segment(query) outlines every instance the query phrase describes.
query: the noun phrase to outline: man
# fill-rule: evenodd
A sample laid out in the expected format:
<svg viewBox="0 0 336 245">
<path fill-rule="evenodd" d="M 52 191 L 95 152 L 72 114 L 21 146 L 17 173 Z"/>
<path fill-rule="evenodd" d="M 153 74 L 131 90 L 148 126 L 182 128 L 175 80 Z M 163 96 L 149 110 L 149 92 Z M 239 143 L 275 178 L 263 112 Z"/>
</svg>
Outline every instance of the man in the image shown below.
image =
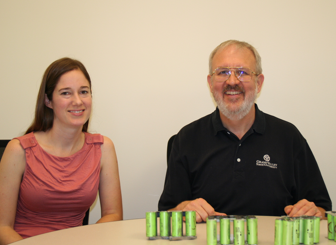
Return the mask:
<svg viewBox="0 0 336 245">
<path fill-rule="evenodd" d="M 234 40 L 229 40 L 219 45 L 210 55 L 208 83 L 217 105 L 216 111 L 182 128 L 175 138 L 169 160 L 164 190 L 159 201 L 159 210 L 196 210 L 197 222 L 206 221 L 207 216 L 231 214 L 242 215 L 269 215 L 276 216 L 285 215 L 294 216 L 307 215 L 324 217 L 325 210 L 331 210 L 331 201 L 316 161 L 306 141 L 294 125 L 260 111 L 255 103 L 258 94 L 261 90 L 264 80 L 261 65 L 261 59 L 256 49 L 247 43 Z"/>
</svg>

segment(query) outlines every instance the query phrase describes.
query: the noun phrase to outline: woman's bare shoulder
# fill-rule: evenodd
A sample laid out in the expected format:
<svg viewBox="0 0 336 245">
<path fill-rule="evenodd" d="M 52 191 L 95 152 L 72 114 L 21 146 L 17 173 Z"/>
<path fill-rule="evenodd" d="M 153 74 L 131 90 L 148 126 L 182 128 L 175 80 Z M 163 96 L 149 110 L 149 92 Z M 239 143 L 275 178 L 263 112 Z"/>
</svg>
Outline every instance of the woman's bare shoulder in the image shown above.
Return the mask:
<svg viewBox="0 0 336 245">
<path fill-rule="evenodd" d="M 19 140 L 17 139 L 12 139 L 7 145 L 1 159 L 1 165 L 2 169 L 15 169 L 19 168 L 19 171 L 22 173 L 24 171 L 26 162 L 25 157 L 25 151 L 21 145 Z"/>
<path fill-rule="evenodd" d="M 114 144 L 112 140 L 108 137 L 107 136 L 103 136 L 104 140 L 104 143 L 102 145 L 102 150 L 113 150 L 114 152 Z"/>
<path fill-rule="evenodd" d="M 6 153 L 6 152 L 10 154 L 24 154 L 25 151 L 24 150 L 20 143 L 21 142 L 17 139 L 13 139 L 7 144 L 4 154 Z"/>
</svg>

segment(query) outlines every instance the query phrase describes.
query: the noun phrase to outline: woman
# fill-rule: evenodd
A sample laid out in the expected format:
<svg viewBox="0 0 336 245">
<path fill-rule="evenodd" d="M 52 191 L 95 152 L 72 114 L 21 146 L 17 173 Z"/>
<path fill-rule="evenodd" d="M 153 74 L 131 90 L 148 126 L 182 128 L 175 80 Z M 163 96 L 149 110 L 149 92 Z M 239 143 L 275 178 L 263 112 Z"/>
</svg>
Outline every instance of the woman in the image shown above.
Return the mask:
<svg viewBox="0 0 336 245">
<path fill-rule="evenodd" d="M 5 151 L 0 164 L 0 244 L 8 244 L 24 238 L 52 231 L 81 225 L 85 213 L 94 201 L 99 190 L 102 217 L 97 223 L 113 221 L 122 219 L 122 203 L 117 160 L 113 142 L 108 138 L 99 134 L 91 134 L 87 133 L 92 103 L 91 81 L 89 75 L 81 62 L 68 58 L 62 58 L 52 63 L 47 69 L 43 77 L 38 96 L 35 113 L 35 118 L 25 135 L 14 139 L 10 141 Z"/>
</svg>

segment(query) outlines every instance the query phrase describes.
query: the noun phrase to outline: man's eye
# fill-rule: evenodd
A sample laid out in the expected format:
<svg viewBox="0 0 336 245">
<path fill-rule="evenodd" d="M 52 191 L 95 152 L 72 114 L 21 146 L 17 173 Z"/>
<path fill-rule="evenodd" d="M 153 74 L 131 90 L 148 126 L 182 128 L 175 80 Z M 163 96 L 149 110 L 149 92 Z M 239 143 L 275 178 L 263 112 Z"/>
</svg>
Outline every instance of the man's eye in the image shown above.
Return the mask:
<svg viewBox="0 0 336 245">
<path fill-rule="evenodd" d="M 245 76 L 250 75 L 248 71 L 246 70 L 238 70 L 236 71 L 238 76 Z"/>
<path fill-rule="evenodd" d="M 224 70 L 218 70 L 218 75 L 223 76 L 229 76 L 230 74 L 230 70 L 226 69 Z"/>
</svg>

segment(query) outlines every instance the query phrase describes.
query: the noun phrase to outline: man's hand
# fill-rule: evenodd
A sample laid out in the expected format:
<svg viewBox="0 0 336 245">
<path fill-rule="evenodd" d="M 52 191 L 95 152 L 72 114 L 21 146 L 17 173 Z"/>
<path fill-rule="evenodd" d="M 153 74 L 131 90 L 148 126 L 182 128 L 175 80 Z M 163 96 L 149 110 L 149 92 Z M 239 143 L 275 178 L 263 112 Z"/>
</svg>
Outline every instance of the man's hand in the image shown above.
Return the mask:
<svg viewBox="0 0 336 245">
<path fill-rule="evenodd" d="M 176 206 L 173 210 L 192 211 L 196 211 L 196 222 L 199 222 L 206 221 L 206 220 L 208 216 L 217 215 L 221 215 L 225 216 L 227 214 L 223 213 L 220 213 L 215 211 L 213 207 L 206 201 L 202 198 L 200 198 L 190 201 L 185 201 Z"/>
<path fill-rule="evenodd" d="M 294 205 L 289 205 L 284 208 L 285 213 L 289 216 L 292 217 L 296 217 L 304 215 L 311 216 L 325 217 L 324 216 L 325 210 L 322 208 L 316 206 L 314 202 L 310 202 L 305 199 L 302 199 Z"/>
</svg>

